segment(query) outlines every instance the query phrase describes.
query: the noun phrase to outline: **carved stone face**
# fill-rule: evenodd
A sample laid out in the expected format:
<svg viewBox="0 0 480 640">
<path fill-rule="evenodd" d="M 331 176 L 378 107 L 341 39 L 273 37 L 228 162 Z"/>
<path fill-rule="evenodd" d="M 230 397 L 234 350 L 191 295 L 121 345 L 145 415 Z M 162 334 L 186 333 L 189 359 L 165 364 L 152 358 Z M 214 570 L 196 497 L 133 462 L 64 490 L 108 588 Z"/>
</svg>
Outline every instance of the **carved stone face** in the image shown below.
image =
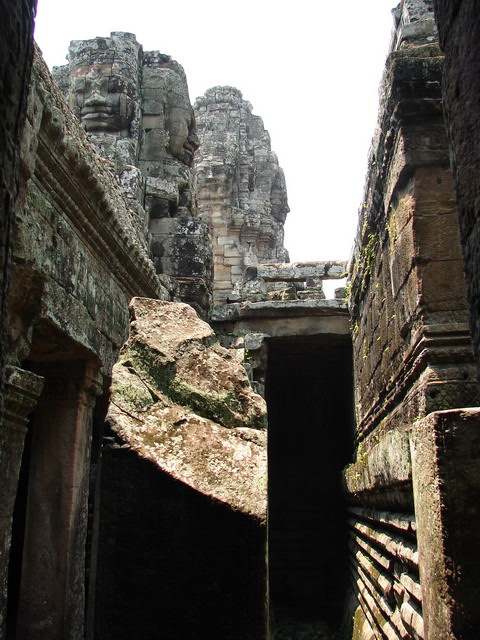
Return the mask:
<svg viewBox="0 0 480 640">
<path fill-rule="evenodd" d="M 195 151 L 199 146 L 199 141 L 196 132 L 195 120 L 192 109 L 186 109 L 182 107 L 171 106 L 168 114 L 167 123 L 167 128 L 169 135 L 169 150 L 173 156 L 180 160 L 189 167 L 192 164 Z"/>
<path fill-rule="evenodd" d="M 194 152 L 199 146 L 194 115 L 188 93 L 187 81 L 182 67 L 169 56 L 156 51 L 144 52 L 143 77 L 142 81 L 143 113 L 144 127 L 149 132 L 156 128 L 154 136 L 159 142 L 161 138 L 163 149 L 150 147 L 155 157 L 160 153 L 179 161 L 190 167 L 192 163 Z M 145 159 L 154 160 L 149 149 L 145 148 Z"/>
<path fill-rule="evenodd" d="M 127 137 L 134 112 L 134 98 L 135 86 L 124 77 L 112 71 L 112 65 L 106 64 L 81 65 L 75 68 L 72 77 L 72 88 L 76 107 L 83 126 L 87 132 L 98 133 L 114 133 L 122 137 Z"/>
</svg>

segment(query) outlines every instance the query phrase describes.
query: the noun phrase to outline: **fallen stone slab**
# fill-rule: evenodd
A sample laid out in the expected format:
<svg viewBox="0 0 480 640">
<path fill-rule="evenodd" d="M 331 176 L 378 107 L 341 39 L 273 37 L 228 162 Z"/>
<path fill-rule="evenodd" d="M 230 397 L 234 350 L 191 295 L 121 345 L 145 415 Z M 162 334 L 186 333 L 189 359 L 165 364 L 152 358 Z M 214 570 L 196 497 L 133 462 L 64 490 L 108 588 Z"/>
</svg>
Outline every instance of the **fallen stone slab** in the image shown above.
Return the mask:
<svg viewBox="0 0 480 640">
<path fill-rule="evenodd" d="M 160 469 L 202 493 L 228 504 L 233 508 L 265 521 L 267 468 L 266 443 L 266 403 L 251 389 L 245 370 L 228 350 L 220 346 L 211 327 L 198 318 L 194 310 L 186 304 L 137 298 L 132 301 L 130 335 L 113 370 L 112 390 L 108 421 L 121 446 L 129 447 L 142 457 L 156 464 Z"/>
</svg>

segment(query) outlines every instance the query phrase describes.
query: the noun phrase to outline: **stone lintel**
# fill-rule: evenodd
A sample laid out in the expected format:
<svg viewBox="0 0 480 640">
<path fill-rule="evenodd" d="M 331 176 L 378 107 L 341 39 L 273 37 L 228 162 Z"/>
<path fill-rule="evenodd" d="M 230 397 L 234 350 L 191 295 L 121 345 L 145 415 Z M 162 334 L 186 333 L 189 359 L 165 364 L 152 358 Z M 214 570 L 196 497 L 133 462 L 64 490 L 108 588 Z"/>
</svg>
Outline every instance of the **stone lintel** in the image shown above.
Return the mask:
<svg viewBox="0 0 480 640">
<path fill-rule="evenodd" d="M 250 302 L 234 303 L 214 307 L 212 313 L 212 322 L 218 322 L 236 320 L 242 318 L 255 317 L 273 317 L 277 318 L 288 317 L 317 316 L 330 316 L 349 317 L 348 307 L 345 300 L 288 300 L 286 301 L 272 301 Z"/>
<path fill-rule="evenodd" d="M 303 281 L 308 278 L 331 279 L 338 279 L 346 276 L 348 266 L 348 262 L 332 260 L 334 261 L 308 262 L 284 263 L 260 264 L 256 266 L 256 277 L 261 278 L 266 281 L 274 282 L 279 281 Z"/>
<path fill-rule="evenodd" d="M 338 336 L 350 336 L 350 317 L 345 302 L 333 301 L 297 301 L 283 301 L 229 304 L 214 308 L 212 321 L 219 331 L 231 333 L 235 335 L 256 334 L 269 338 L 276 338 L 325 335 Z"/>
</svg>

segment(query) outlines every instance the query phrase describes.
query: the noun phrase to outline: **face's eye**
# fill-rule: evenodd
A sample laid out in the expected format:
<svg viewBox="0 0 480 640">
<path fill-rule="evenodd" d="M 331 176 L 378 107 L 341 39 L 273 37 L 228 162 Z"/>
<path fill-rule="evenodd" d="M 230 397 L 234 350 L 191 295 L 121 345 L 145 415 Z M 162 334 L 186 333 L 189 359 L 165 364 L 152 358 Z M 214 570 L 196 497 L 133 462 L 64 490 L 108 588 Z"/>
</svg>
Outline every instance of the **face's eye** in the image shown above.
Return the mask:
<svg viewBox="0 0 480 640">
<path fill-rule="evenodd" d="M 121 93 L 125 91 L 125 87 L 124 83 L 120 77 L 116 76 L 110 76 L 108 80 L 108 92 L 111 93 Z"/>
<path fill-rule="evenodd" d="M 73 88 L 75 92 L 84 93 L 86 89 L 86 81 L 85 77 L 80 77 L 82 78 L 77 78 L 75 79 L 73 84 Z"/>
</svg>

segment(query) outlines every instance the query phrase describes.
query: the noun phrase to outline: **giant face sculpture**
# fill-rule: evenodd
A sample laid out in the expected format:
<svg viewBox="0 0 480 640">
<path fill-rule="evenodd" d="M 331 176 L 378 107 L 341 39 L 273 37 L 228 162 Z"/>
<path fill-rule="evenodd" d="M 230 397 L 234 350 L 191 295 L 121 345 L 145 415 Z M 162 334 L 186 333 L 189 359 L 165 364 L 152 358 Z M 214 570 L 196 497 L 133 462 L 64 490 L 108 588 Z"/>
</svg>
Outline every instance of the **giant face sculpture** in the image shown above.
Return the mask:
<svg viewBox="0 0 480 640">
<path fill-rule="evenodd" d="M 169 134 L 169 150 L 173 156 L 180 160 L 189 167 L 192 164 L 195 151 L 199 145 L 192 108 L 188 109 L 172 105 L 170 108 L 167 119 L 167 130 Z"/>
<path fill-rule="evenodd" d="M 87 132 L 95 134 L 108 133 L 120 138 L 132 137 L 132 122 L 138 115 L 140 66 L 139 57 L 141 49 L 133 34 L 119 33 L 113 32 L 110 38 L 97 38 L 90 40 L 72 42 L 69 50 L 70 72 L 70 101 Z"/>
<path fill-rule="evenodd" d="M 135 87 L 122 76 L 113 72 L 111 65 L 101 65 L 83 66 L 76 67 L 73 79 L 73 90 L 75 98 L 75 105 L 78 111 L 81 122 L 87 132 L 110 132 L 115 133 L 122 137 L 128 137 L 129 129 L 134 113 L 134 91 Z"/>
<path fill-rule="evenodd" d="M 166 160 L 180 160 L 184 165 L 191 166 L 194 153 L 198 146 L 194 114 L 189 100 L 187 84 L 183 68 L 169 56 L 156 51 L 145 52 L 144 59 L 142 94 L 144 99 L 143 112 L 146 135 L 151 141 L 147 140 L 144 148 L 143 159 L 154 160 L 153 156 L 163 155 Z"/>
</svg>

